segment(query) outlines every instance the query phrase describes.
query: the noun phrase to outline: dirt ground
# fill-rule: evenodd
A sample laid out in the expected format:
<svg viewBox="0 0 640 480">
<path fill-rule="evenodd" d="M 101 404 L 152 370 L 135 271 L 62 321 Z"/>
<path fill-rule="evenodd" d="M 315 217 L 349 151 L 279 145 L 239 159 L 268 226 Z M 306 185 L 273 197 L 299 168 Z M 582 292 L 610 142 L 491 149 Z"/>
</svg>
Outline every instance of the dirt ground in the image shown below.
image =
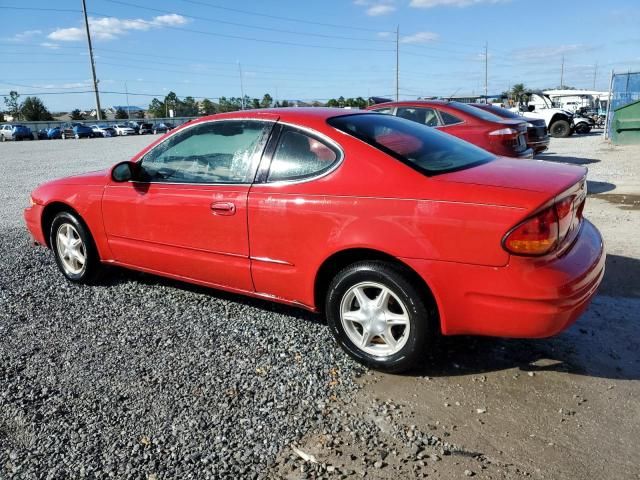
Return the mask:
<svg viewBox="0 0 640 480">
<path fill-rule="evenodd" d="M 283 452 L 270 474 L 274 478 L 316 478 L 323 477 L 387 479 L 414 478 L 460 478 L 635 479 L 640 478 L 640 286 L 640 147 L 612 147 L 599 134 L 552 140 L 550 150 L 539 158 L 543 161 L 565 162 L 587 166 L 590 194 L 584 214 L 602 231 L 608 254 L 604 282 L 588 311 L 572 328 L 555 338 L 539 340 L 513 340 L 462 337 L 445 339 L 423 367 L 403 377 L 370 372 L 361 378 L 362 388 L 351 400 L 327 406 L 325 426 L 307 435 L 296 447 Z M 300 454 L 313 456 L 304 462 Z"/>
</svg>

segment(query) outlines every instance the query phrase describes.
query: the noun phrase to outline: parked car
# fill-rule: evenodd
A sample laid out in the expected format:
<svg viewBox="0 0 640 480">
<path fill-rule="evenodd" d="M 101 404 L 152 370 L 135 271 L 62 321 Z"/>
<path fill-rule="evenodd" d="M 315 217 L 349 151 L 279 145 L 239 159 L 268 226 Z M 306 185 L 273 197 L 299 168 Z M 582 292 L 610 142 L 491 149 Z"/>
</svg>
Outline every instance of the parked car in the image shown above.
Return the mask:
<svg viewBox="0 0 640 480">
<path fill-rule="evenodd" d="M 31 140 L 34 138 L 31 130 L 27 127 L 23 125 L 17 124 L 5 124 L 0 126 L 0 141 L 12 140 L 17 141 L 26 139 Z"/>
<path fill-rule="evenodd" d="M 125 123 L 124 121 L 124 126 L 133 129 L 135 134 L 139 134 L 140 127 L 140 123 L 142 122 L 132 121 L 126 121 Z"/>
<path fill-rule="evenodd" d="M 153 125 L 150 123 L 143 122 L 145 123 L 140 123 L 139 128 L 139 134 L 149 134 L 153 133 Z"/>
<path fill-rule="evenodd" d="M 380 104 L 367 108 L 370 110 L 390 114 L 436 128 L 442 131 L 467 141 L 498 155 L 521 158 L 532 158 L 534 151 L 527 146 L 526 137 L 527 126 L 524 120 L 509 120 L 460 102 L 436 100 L 424 101 L 393 102 L 384 104 Z"/>
<path fill-rule="evenodd" d="M 550 142 L 550 138 L 548 134 L 545 121 L 542 119 L 527 119 L 527 134 L 526 139 L 528 147 L 532 148 L 535 154 L 541 153 L 547 150 Z M 490 112 L 502 118 L 522 121 L 523 117 L 505 108 L 489 104 L 479 103 L 470 105 Z"/>
<path fill-rule="evenodd" d="M 66 123 L 60 126 L 61 134 L 61 139 L 73 138 L 77 139 L 86 138 L 93 138 L 94 136 L 93 130 L 89 126 L 79 123 Z"/>
<path fill-rule="evenodd" d="M 92 125 L 91 128 L 95 136 L 100 137 L 112 137 L 116 135 L 115 129 L 110 126 L 106 124 L 102 124 L 98 125 Z"/>
<path fill-rule="evenodd" d="M 153 134 L 166 133 L 175 128 L 175 126 L 169 123 L 165 122 L 154 125 Z"/>
<path fill-rule="evenodd" d="M 38 139 L 42 140 L 59 139 L 61 138 L 62 132 L 59 127 L 52 127 L 50 128 L 42 129 L 38 131 Z"/>
<path fill-rule="evenodd" d="M 120 136 L 133 135 L 136 133 L 134 129 L 123 124 L 118 124 L 113 126 L 114 129 L 116 133 L 116 135 Z"/>
<path fill-rule="evenodd" d="M 91 283 L 106 263 L 323 312 L 338 342 L 346 352 L 365 365 L 389 371 L 404 371 L 424 356 L 438 335 L 470 334 L 509 337 L 547 337 L 569 327 L 587 307 L 604 275 L 605 252 L 599 231 L 582 216 L 587 192 L 585 167 L 549 162 L 527 162 L 501 157 L 445 133 L 405 119 L 363 111 L 316 108 L 282 109 L 224 113 L 190 122 L 170 136 L 161 138 L 129 160 L 102 171 L 51 181 L 33 190 L 25 221 L 36 243 L 50 247 L 61 273 L 72 282 Z"/>
</svg>

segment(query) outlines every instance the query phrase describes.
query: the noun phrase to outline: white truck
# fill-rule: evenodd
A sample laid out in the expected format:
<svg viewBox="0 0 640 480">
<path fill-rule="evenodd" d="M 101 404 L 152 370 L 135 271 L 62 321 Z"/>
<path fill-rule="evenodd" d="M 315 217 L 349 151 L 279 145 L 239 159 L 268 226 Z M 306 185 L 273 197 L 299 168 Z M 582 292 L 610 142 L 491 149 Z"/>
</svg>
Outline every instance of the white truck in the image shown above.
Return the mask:
<svg viewBox="0 0 640 480">
<path fill-rule="evenodd" d="M 573 116 L 569 111 L 555 107 L 549 98 L 542 94 L 531 93 L 528 105 L 523 105 L 511 109 L 526 118 L 544 119 L 549 133 L 552 137 L 567 137 L 574 132 Z"/>
</svg>

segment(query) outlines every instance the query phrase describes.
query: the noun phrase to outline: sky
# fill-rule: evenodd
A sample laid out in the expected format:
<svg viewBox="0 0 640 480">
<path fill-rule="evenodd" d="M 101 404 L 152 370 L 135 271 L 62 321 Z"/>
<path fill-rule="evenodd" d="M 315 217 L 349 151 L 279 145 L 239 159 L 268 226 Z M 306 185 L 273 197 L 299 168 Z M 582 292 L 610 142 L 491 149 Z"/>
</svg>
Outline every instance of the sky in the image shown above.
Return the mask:
<svg viewBox="0 0 640 480">
<path fill-rule="evenodd" d="M 488 53 L 488 94 L 498 94 L 519 82 L 531 88 L 551 88 L 559 85 L 564 58 L 564 84 L 579 88 L 594 88 L 607 91 L 611 71 L 640 71 L 640 1 L 546 0 L 183 0 L 86 0 L 94 49 L 102 106 L 123 105 L 129 104 L 146 107 L 154 96 L 161 98 L 172 90 L 180 97 L 210 98 L 247 96 L 260 98 L 266 93 L 277 99 L 312 101 L 341 97 L 396 96 L 396 45 L 399 52 L 399 97 L 404 98 L 485 93 L 485 45 Z M 37 94 L 53 112 L 95 108 L 81 0 L 0 0 L 0 97 L 15 89 L 22 95 Z"/>
</svg>

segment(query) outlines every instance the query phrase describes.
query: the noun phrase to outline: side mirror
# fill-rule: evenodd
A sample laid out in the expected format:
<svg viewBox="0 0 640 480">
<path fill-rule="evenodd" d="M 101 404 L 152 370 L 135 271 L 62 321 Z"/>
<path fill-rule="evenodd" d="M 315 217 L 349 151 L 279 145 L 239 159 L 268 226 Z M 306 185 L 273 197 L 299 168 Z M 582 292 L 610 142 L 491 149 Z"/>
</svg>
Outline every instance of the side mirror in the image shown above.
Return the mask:
<svg viewBox="0 0 640 480">
<path fill-rule="evenodd" d="M 116 164 L 112 169 L 111 174 L 112 180 L 116 182 L 126 182 L 132 180 L 134 171 L 134 166 L 132 162 L 127 161 Z"/>
</svg>

